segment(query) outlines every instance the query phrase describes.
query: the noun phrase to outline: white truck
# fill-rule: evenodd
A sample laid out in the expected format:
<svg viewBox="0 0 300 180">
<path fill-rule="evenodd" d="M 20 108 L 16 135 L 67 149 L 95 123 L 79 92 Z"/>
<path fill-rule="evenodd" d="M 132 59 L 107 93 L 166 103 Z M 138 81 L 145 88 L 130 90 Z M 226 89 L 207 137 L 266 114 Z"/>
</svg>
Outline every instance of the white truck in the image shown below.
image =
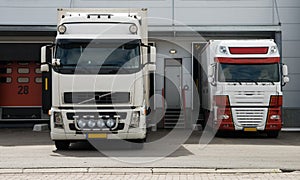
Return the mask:
<svg viewBox="0 0 300 180">
<path fill-rule="evenodd" d="M 205 118 L 206 124 L 219 132 L 230 131 L 254 131 L 265 132 L 270 137 L 277 137 L 282 125 L 282 116 L 281 112 L 282 102 L 282 86 L 289 81 L 287 66 L 280 63 L 280 54 L 277 46 L 273 39 L 265 39 L 261 40 L 210 40 L 207 45 L 203 50 L 200 57 L 203 70 L 202 77 L 202 107 L 205 112 Z"/>
<path fill-rule="evenodd" d="M 50 118 L 51 138 L 55 143 L 57 149 L 68 149 L 71 142 L 96 138 L 111 139 L 123 139 L 142 144 L 146 137 L 146 115 L 149 110 L 149 71 L 155 71 L 156 48 L 148 46 L 147 20 L 146 22 L 147 9 L 58 9 L 58 16 L 57 35 L 54 45 L 41 47 L 41 70 L 45 75 L 43 79 L 44 90 L 43 94 L 44 98 L 52 97 L 48 104 Z M 52 52 L 49 58 L 49 51 Z"/>
</svg>

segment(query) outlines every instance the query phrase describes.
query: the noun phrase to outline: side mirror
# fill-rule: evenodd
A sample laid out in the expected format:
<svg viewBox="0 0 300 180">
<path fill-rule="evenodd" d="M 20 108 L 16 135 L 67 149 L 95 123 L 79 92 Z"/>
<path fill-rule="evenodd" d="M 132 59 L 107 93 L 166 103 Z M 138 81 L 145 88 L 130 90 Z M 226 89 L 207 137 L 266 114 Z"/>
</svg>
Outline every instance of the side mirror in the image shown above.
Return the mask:
<svg viewBox="0 0 300 180">
<path fill-rule="evenodd" d="M 44 46 L 42 47 L 41 48 L 41 64 L 47 63 L 46 62 L 47 48 L 49 46 Z"/>
<path fill-rule="evenodd" d="M 285 86 L 287 82 L 288 84 L 289 81 L 289 77 L 287 77 L 288 75 L 288 66 L 284 64 L 282 66 L 282 82 L 283 84 L 281 85 Z"/>
<path fill-rule="evenodd" d="M 41 72 L 49 72 L 49 65 L 47 64 L 43 64 L 40 66 Z"/>
<path fill-rule="evenodd" d="M 156 47 L 150 46 L 150 54 L 149 59 L 150 63 L 151 63 L 155 64 L 156 62 Z"/>
<path fill-rule="evenodd" d="M 287 76 L 288 74 L 288 69 L 287 65 L 283 65 L 282 68 L 282 74 L 283 76 Z"/>
<path fill-rule="evenodd" d="M 289 82 L 290 81 L 289 77 L 285 76 L 284 78 L 283 76 L 283 83 L 285 84 Z"/>
<path fill-rule="evenodd" d="M 49 63 L 52 56 L 51 53 L 52 53 L 52 49 L 54 45 L 55 44 L 49 44 L 51 45 L 46 45 L 41 47 L 41 58 L 40 60 L 41 64 L 44 64 L 48 62 Z"/>
<path fill-rule="evenodd" d="M 60 60 L 61 59 L 52 59 L 52 65 L 55 66 L 60 66 L 61 65 Z"/>
</svg>

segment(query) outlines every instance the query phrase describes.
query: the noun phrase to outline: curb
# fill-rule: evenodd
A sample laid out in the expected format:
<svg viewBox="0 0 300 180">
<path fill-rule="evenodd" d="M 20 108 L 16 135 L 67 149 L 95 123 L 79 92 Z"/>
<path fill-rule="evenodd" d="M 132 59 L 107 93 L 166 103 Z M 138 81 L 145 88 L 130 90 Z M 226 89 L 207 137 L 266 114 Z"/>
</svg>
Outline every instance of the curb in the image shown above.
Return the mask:
<svg viewBox="0 0 300 180">
<path fill-rule="evenodd" d="M 0 169 L 0 174 L 13 174 L 36 173 L 92 173 L 103 174 L 114 175 L 137 174 L 160 174 L 158 175 L 167 174 L 212 174 L 210 173 L 218 174 L 222 174 L 251 173 L 284 173 L 279 169 L 218 169 L 184 168 L 98 168 L 93 168 L 27 168 L 5 169 Z"/>
</svg>

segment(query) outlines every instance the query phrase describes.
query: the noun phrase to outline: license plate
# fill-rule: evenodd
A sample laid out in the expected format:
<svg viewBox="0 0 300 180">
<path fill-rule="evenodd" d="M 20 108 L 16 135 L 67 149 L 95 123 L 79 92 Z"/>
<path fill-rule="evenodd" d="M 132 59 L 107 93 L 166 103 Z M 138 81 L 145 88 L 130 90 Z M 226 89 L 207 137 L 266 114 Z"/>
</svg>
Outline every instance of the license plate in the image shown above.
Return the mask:
<svg viewBox="0 0 300 180">
<path fill-rule="evenodd" d="M 88 134 L 86 135 L 87 139 L 106 139 L 107 138 L 107 134 Z"/>
<path fill-rule="evenodd" d="M 255 128 L 244 128 L 244 131 L 247 132 L 256 132 L 258 130 Z"/>
</svg>

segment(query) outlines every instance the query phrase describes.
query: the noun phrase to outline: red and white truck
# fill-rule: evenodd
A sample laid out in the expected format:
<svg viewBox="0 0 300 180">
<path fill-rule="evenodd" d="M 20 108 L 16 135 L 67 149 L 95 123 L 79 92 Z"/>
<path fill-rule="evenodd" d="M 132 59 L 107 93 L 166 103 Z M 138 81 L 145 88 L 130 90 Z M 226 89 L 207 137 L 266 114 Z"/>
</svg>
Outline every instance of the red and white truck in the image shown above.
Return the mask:
<svg viewBox="0 0 300 180">
<path fill-rule="evenodd" d="M 266 132 L 269 137 L 277 137 L 282 127 L 282 86 L 289 82 L 287 66 L 281 64 L 279 51 L 277 46 L 274 41 L 270 39 L 264 40 L 210 40 L 201 53 L 201 65 L 203 70 L 202 75 L 202 107 L 205 112 L 206 125 L 212 126 L 214 130 L 223 131 L 255 131 Z"/>
</svg>

